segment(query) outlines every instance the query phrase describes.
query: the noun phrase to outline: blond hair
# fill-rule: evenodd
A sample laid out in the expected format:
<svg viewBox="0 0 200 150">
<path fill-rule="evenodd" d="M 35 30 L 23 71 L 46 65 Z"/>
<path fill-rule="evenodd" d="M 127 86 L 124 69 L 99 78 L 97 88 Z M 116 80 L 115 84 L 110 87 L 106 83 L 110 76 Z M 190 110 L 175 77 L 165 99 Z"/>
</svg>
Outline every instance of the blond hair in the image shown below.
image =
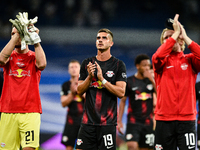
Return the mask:
<svg viewBox="0 0 200 150">
<path fill-rule="evenodd" d="M 171 29 L 166 28 L 164 29 L 163 30 L 160 37 L 160 43 L 163 44 L 164 42 L 164 37 L 163 36 L 166 31 L 171 30 Z M 183 45 L 181 46 L 181 50 L 184 51 L 185 49 L 185 42 L 183 40 Z M 181 39 L 178 39 L 179 42 Z"/>
</svg>

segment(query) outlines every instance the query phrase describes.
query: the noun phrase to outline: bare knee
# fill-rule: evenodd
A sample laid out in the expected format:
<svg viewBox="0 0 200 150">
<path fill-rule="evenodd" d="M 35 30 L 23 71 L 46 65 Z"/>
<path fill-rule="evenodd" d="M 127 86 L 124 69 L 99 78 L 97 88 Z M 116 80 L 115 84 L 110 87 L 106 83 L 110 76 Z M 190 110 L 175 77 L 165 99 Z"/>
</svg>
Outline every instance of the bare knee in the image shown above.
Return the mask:
<svg viewBox="0 0 200 150">
<path fill-rule="evenodd" d="M 66 146 L 66 150 L 73 150 L 73 147 L 71 146 Z"/>
<path fill-rule="evenodd" d="M 131 142 L 127 142 L 127 144 L 128 150 L 139 150 L 139 147 L 138 142 L 134 141 L 129 141 Z"/>
</svg>

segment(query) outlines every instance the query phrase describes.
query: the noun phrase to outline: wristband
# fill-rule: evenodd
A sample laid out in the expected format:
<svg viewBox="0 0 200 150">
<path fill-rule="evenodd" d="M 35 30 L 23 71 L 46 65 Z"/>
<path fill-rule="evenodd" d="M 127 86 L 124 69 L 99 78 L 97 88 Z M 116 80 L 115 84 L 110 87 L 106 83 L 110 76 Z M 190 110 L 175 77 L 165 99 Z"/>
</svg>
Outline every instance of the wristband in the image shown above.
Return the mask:
<svg viewBox="0 0 200 150">
<path fill-rule="evenodd" d="M 107 81 L 106 79 L 105 79 L 104 80 L 103 78 L 102 83 L 104 86 Z"/>
</svg>

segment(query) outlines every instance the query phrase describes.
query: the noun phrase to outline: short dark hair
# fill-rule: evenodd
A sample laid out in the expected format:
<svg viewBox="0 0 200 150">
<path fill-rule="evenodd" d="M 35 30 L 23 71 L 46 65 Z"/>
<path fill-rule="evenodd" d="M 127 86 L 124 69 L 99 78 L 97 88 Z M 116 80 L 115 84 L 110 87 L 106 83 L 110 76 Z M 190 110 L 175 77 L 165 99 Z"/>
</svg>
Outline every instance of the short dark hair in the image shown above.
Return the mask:
<svg viewBox="0 0 200 150">
<path fill-rule="evenodd" d="M 140 64 L 142 60 L 148 60 L 146 59 L 150 60 L 149 56 L 145 54 L 140 54 L 136 56 L 135 61 L 135 65 Z"/>
<path fill-rule="evenodd" d="M 99 30 L 98 33 L 103 32 L 110 34 L 112 38 L 112 42 L 113 40 L 113 34 L 109 29 L 103 28 Z"/>
</svg>

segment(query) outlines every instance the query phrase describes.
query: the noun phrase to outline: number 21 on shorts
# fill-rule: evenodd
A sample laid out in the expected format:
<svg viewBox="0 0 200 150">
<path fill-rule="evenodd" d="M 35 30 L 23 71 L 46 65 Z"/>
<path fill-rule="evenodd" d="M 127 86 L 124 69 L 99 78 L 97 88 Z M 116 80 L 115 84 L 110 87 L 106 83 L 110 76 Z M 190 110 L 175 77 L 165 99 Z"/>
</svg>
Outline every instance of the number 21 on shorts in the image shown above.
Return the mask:
<svg viewBox="0 0 200 150">
<path fill-rule="evenodd" d="M 26 136 L 25 137 L 26 144 L 29 144 L 34 141 L 34 131 L 32 130 L 33 131 L 29 131 L 25 132 Z"/>
</svg>

